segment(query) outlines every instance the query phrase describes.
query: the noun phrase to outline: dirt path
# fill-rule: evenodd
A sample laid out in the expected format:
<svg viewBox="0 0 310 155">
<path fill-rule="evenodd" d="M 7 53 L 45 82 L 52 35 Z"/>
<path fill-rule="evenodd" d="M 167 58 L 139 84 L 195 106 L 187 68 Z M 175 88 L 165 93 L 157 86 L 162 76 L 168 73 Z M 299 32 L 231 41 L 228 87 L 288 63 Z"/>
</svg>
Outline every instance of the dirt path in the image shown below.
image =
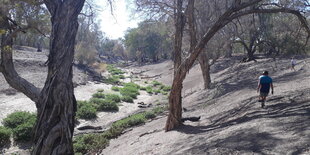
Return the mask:
<svg viewBox="0 0 310 155">
<path fill-rule="evenodd" d="M 176 130 L 168 132 L 164 132 L 163 128 L 166 121 L 166 117 L 159 118 L 142 126 L 135 128 L 116 139 L 111 141 L 109 147 L 103 150 L 101 154 L 116 154 L 120 155 L 135 154 L 153 154 L 157 155 L 170 154 L 256 154 L 310 154 L 310 77 L 310 58 L 298 61 L 305 61 L 305 64 L 301 63 L 296 67 L 298 71 L 294 72 L 287 69 L 287 64 L 289 64 L 289 59 L 282 59 L 277 62 L 277 69 L 273 70 L 274 66 L 269 59 L 261 59 L 256 63 L 236 64 L 216 70 L 217 66 L 213 67 L 212 72 L 212 78 L 216 87 L 208 91 L 196 91 L 192 94 L 184 98 L 183 106 L 188 110 L 182 116 L 201 116 L 201 122 L 185 122 L 183 126 Z M 262 109 L 257 101 L 257 94 L 255 90 L 257 83 L 257 76 L 264 70 L 269 70 L 274 80 L 275 88 L 275 94 L 269 96 L 266 109 Z M 220 62 L 215 65 L 226 65 Z M 200 74 L 194 71 L 191 73 L 198 75 Z M 220 94 L 220 97 L 216 97 L 215 93 Z M 188 78 L 185 82 L 192 82 Z M 194 87 L 200 84 L 195 83 Z"/>
</svg>

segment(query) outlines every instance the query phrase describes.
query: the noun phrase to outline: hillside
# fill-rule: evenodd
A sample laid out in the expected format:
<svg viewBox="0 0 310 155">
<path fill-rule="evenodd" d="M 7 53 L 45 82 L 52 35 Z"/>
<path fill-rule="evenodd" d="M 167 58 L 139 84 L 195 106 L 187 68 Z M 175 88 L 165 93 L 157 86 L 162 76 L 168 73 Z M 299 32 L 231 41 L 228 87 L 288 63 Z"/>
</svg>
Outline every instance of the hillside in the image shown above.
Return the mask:
<svg viewBox="0 0 310 155">
<path fill-rule="evenodd" d="M 200 122 L 185 122 L 183 126 L 174 131 L 166 132 L 163 130 L 166 119 L 166 115 L 158 117 L 153 121 L 132 129 L 116 139 L 112 140 L 108 148 L 104 149 L 100 154 L 116 154 L 120 155 L 131 154 L 242 154 L 310 154 L 310 73 L 310 58 L 302 58 L 298 59 L 297 71 L 291 71 L 289 68 L 289 59 L 282 58 L 275 61 L 268 58 L 259 59 L 258 62 L 239 63 L 240 58 L 236 57 L 232 59 L 220 59 L 212 68 L 212 73 L 213 89 L 209 90 L 202 90 L 202 81 L 199 66 L 193 67 L 189 73 L 184 83 L 183 99 L 183 105 L 187 110 L 182 116 L 201 116 Z M 257 98 L 256 88 L 257 84 L 257 78 L 263 70 L 269 70 L 270 74 L 274 81 L 275 89 L 274 95 L 270 95 L 267 100 L 266 108 L 261 108 Z M 161 81 L 167 84 L 172 82 L 172 70 L 167 70 L 172 67 L 172 62 L 164 62 L 164 63 L 134 68 L 138 72 L 142 72 L 142 76 L 151 77 L 156 76 L 157 80 Z"/>
</svg>

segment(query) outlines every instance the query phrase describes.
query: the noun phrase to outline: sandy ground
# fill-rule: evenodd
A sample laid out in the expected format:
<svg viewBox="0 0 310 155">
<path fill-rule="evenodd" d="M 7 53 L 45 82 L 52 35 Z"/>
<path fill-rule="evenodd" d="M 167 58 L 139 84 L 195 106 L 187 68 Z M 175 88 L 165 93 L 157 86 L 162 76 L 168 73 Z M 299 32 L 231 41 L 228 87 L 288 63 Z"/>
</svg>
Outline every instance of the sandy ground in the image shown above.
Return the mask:
<svg viewBox="0 0 310 155">
<path fill-rule="evenodd" d="M 150 95 L 144 91 L 141 91 L 139 96 L 134 101 L 134 103 L 128 103 L 124 102 L 120 103 L 119 112 L 98 112 L 96 119 L 90 120 L 79 120 L 74 133 L 75 135 L 83 133 L 91 132 L 94 130 L 85 130 L 81 131 L 76 128 L 87 126 L 93 126 L 97 127 L 99 126 L 104 129 L 108 128 L 110 124 L 116 121 L 126 117 L 132 114 L 142 110 L 147 110 L 144 108 L 139 108 L 139 102 L 143 102 L 145 104 L 152 104 L 151 107 L 152 107 L 154 103 L 158 103 L 167 102 L 166 100 L 167 96 L 159 95 Z M 18 73 L 24 78 L 28 80 L 38 87 L 42 89 L 46 76 L 47 68 L 42 65 L 46 61 L 47 57 L 47 53 L 36 53 L 24 51 L 14 51 L 15 65 Z M 23 111 L 36 112 L 36 108 L 34 103 L 22 93 L 18 92 L 9 86 L 2 75 L 0 75 L 0 125 L 2 124 L 2 120 L 9 114 L 15 111 Z M 73 81 L 78 85 L 74 90 L 76 99 L 79 100 L 89 100 L 92 96 L 92 94 L 96 93 L 98 89 L 104 89 L 104 93 L 118 93 L 111 90 L 112 85 L 97 82 L 87 81 L 89 79 L 84 72 L 74 68 L 74 77 Z M 11 148 L 6 148 L 0 149 L 0 154 L 4 153 L 5 154 L 30 154 L 27 148 L 29 148 L 30 144 L 11 144 Z M 138 76 L 135 78 L 135 82 L 141 83 L 143 86 L 144 82 Z M 128 69 L 124 77 L 130 77 L 131 75 Z M 131 82 L 133 79 L 127 78 L 122 81 L 125 82 Z M 102 73 L 105 75 L 107 73 Z"/>
<path fill-rule="evenodd" d="M 256 62 L 238 63 L 240 57 L 235 57 L 231 59 L 219 59 L 211 69 L 211 75 L 213 88 L 209 90 L 203 90 L 203 82 L 200 67 L 197 65 L 192 68 L 184 82 L 183 97 L 183 105 L 187 110 L 182 116 L 201 116 L 201 120 L 197 122 L 185 122 L 184 125 L 173 131 L 167 132 L 163 130 L 166 120 L 166 114 L 159 116 L 152 121 L 128 131 L 116 139 L 111 140 L 109 146 L 100 153 L 107 155 L 113 154 L 122 155 L 151 154 L 256 154 L 310 154 L 310 58 L 298 59 L 297 71 L 292 71 L 288 68 L 290 59 L 278 59 L 274 61 L 268 58 L 260 59 Z M 18 72 L 28 80 L 34 82 L 36 86 L 42 87 L 46 76 L 46 68 L 39 65 L 46 61 L 46 53 L 37 54 L 33 58 L 29 53 L 22 51 L 14 52 Z M 87 125 L 107 127 L 110 123 L 127 116 L 139 110 L 136 103 L 141 102 L 148 104 L 153 104 L 157 102 L 168 102 L 162 100 L 163 96 L 152 96 L 142 91 L 133 104 L 129 103 L 121 103 L 120 111 L 116 113 L 110 113 L 102 112 L 98 113 L 98 118 L 90 121 L 80 120 L 78 127 Z M 16 110 L 35 111 L 35 105 L 22 94 L 15 91 L 6 84 L 2 76 L 0 74 L 0 121 L 8 114 Z M 134 77 L 135 82 L 143 84 L 139 78 L 149 81 L 157 80 L 167 85 L 171 84 L 173 77 L 172 71 L 173 65 L 171 61 L 166 61 L 161 63 L 139 67 L 124 68 Z M 275 89 L 275 94 L 269 96 L 266 109 L 262 109 L 257 101 L 256 85 L 258 77 L 263 70 L 269 70 L 270 74 L 274 81 Z M 99 84 L 87 81 L 83 72 L 76 69 L 74 80 L 78 83 L 86 83 L 75 88 L 75 93 L 77 100 L 87 100 L 99 89 L 109 90 L 112 85 Z M 20 146 L 15 146 L 5 152 L 9 154 L 24 148 Z M 27 65 L 30 72 L 22 67 Z M 20 154 L 30 154 L 25 151 Z M 75 134 L 80 133 L 76 129 Z"/>
<path fill-rule="evenodd" d="M 135 128 L 116 139 L 112 140 L 108 148 L 104 149 L 101 154 L 116 154 L 120 155 L 147 154 L 156 154 L 160 155 L 167 154 L 264 154 L 310 154 L 310 58 L 298 60 L 299 64 L 296 66 L 297 72 L 288 69 L 289 59 L 280 59 L 274 62 L 270 59 L 259 59 L 258 62 L 252 62 L 240 64 L 233 60 L 222 59 L 212 67 L 212 79 L 215 86 L 212 90 L 201 91 L 199 87 L 202 81 L 192 79 L 193 77 L 201 75 L 197 66 L 193 68 L 184 83 L 186 91 L 194 90 L 194 93 L 185 94 L 183 104 L 188 110 L 182 116 L 201 116 L 201 121 L 197 122 L 185 122 L 184 125 L 173 131 L 167 132 L 163 130 L 167 116 L 162 116 L 157 119 L 142 126 Z M 275 88 L 275 94 L 269 96 L 265 109 L 261 108 L 257 100 L 257 94 L 255 90 L 258 76 L 264 70 L 269 70 L 271 78 L 273 77 Z M 161 72 L 171 62 L 166 62 L 153 66 L 138 67 L 137 70 L 142 71 L 148 76 L 152 76 Z M 167 79 L 163 76 L 156 80 L 169 81 L 171 74 L 167 73 L 163 73 Z M 155 67 L 156 71 L 151 70 Z"/>
</svg>

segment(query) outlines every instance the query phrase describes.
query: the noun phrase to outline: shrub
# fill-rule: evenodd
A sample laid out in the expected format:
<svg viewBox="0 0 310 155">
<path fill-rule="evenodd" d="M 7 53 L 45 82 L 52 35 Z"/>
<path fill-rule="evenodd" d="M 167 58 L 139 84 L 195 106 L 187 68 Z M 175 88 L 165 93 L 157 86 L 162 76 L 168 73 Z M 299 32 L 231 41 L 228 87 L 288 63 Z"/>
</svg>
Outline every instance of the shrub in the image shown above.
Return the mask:
<svg viewBox="0 0 310 155">
<path fill-rule="evenodd" d="M 84 105 L 86 104 L 90 104 L 89 103 L 88 101 L 77 101 L 77 107 L 78 109 Z"/>
<path fill-rule="evenodd" d="M 122 96 L 122 99 L 121 100 L 125 102 L 132 103 L 133 103 L 133 98 L 129 96 Z"/>
<path fill-rule="evenodd" d="M 124 74 L 124 72 L 120 69 L 116 68 L 112 65 L 108 65 L 107 70 L 108 68 L 109 73 L 112 75 L 117 75 Z"/>
<path fill-rule="evenodd" d="M 144 90 L 145 92 L 146 88 L 147 87 L 140 87 L 140 90 Z"/>
<path fill-rule="evenodd" d="M 144 115 L 144 113 L 137 113 L 139 114 L 135 114 L 128 117 L 124 119 L 118 121 L 112 124 L 112 128 L 114 126 L 115 128 L 115 126 L 126 128 L 130 127 L 144 123 L 145 123 L 146 119 Z"/>
<path fill-rule="evenodd" d="M 32 113 L 23 111 L 18 111 L 13 113 L 12 113 L 8 115 L 4 120 L 3 118 L 3 124 L 5 127 L 13 129 L 20 125 L 25 123 L 29 121 L 31 122 L 35 122 L 36 118 L 36 115 Z"/>
<path fill-rule="evenodd" d="M 94 98 L 105 98 L 105 94 L 100 92 L 98 92 L 94 94 L 91 96 Z"/>
<path fill-rule="evenodd" d="M 120 93 L 124 96 L 129 96 L 135 99 L 138 97 L 136 96 L 140 94 L 139 91 L 139 85 L 134 84 L 130 83 L 126 83 L 122 89 L 120 89 Z"/>
<path fill-rule="evenodd" d="M 156 95 L 162 92 L 158 89 L 155 89 L 154 92 Z"/>
<path fill-rule="evenodd" d="M 100 150 L 105 148 L 109 144 L 109 140 L 104 137 L 103 135 L 99 134 L 85 134 L 87 135 L 83 135 L 75 137 L 73 141 L 73 145 L 75 153 L 76 154 L 80 153 L 83 154 L 87 154 L 91 152 L 96 152 L 100 151 Z"/>
<path fill-rule="evenodd" d="M 117 103 L 121 102 L 121 99 L 119 95 L 115 94 L 106 94 L 106 100 L 111 100 Z"/>
<path fill-rule="evenodd" d="M 152 84 L 153 86 L 157 86 L 162 85 L 161 83 L 157 81 L 153 81 Z"/>
<path fill-rule="evenodd" d="M 161 89 L 166 92 L 167 92 L 171 90 L 171 86 L 165 86 Z"/>
<path fill-rule="evenodd" d="M 146 92 L 150 94 L 154 93 L 153 92 L 152 87 L 148 86 L 147 88 L 146 86 Z"/>
<path fill-rule="evenodd" d="M 125 76 L 123 75 L 119 75 L 117 76 L 121 79 L 125 79 Z"/>
<path fill-rule="evenodd" d="M 11 134 L 11 130 L 2 126 L 0 126 L 0 147 L 2 147 L 9 143 L 10 143 L 10 137 L 12 133 Z"/>
<path fill-rule="evenodd" d="M 120 89 L 120 88 L 116 86 L 112 86 L 111 90 L 112 89 L 114 91 L 119 91 Z"/>
<path fill-rule="evenodd" d="M 116 101 L 106 99 L 101 102 L 99 104 L 97 109 L 99 110 L 97 111 L 118 111 L 119 109 L 118 105 L 114 102 Z"/>
<path fill-rule="evenodd" d="M 33 122 L 30 121 L 22 124 L 13 129 L 13 136 L 14 140 L 19 141 L 30 141 L 32 138 L 32 134 L 35 123 L 35 119 Z"/>
<path fill-rule="evenodd" d="M 36 115 L 33 113 L 21 111 L 17 112 L 15 112 L 7 116 L 3 121 L 4 126 L 8 128 L 12 129 L 13 133 L 13 138 L 18 141 L 27 141 L 31 140 L 32 136 L 32 131 L 36 121 Z"/>
<path fill-rule="evenodd" d="M 146 119 L 149 119 L 157 117 L 156 116 L 156 114 L 155 113 L 151 111 L 152 112 L 145 112 L 144 114 Z"/>
<path fill-rule="evenodd" d="M 111 84 L 119 84 L 120 82 L 119 78 L 116 76 L 109 76 L 108 78 L 104 80 L 104 83 Z"/>
<path fill-rule="evenodd" d="M 97 111 L 95 106 L 89 103 L 87 104 L 82 105 L 79 109 L 78 107 L 76 114 L 78 118 L 85 119 L 92 119 L 97 117 L 96 115 Z"/>
</svg>

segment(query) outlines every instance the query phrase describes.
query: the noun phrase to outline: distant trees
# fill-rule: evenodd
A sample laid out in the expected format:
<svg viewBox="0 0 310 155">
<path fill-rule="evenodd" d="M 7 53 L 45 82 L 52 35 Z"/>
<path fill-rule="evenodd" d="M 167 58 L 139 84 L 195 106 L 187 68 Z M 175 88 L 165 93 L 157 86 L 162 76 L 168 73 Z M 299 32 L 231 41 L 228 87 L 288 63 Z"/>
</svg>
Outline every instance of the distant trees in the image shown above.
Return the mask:
<svg viewBox="0 0 310 155">
<path fill-rule="evenodd" d="M 137 60 L 141 65 L 141 63 L 150 62 L 156 62 L 161 59 L 166 59 L 171 57 L 172 43 L 172 42 L 168 34 L 167 28 L 164 23 L 159 22 L 155 21 L 144 21 L 139 24 L 138 28 L 129 29 L 126 33 L 124 43 L 125 41 L 125 46 L 127 50 L 129 59 Z"/>
</svg>

